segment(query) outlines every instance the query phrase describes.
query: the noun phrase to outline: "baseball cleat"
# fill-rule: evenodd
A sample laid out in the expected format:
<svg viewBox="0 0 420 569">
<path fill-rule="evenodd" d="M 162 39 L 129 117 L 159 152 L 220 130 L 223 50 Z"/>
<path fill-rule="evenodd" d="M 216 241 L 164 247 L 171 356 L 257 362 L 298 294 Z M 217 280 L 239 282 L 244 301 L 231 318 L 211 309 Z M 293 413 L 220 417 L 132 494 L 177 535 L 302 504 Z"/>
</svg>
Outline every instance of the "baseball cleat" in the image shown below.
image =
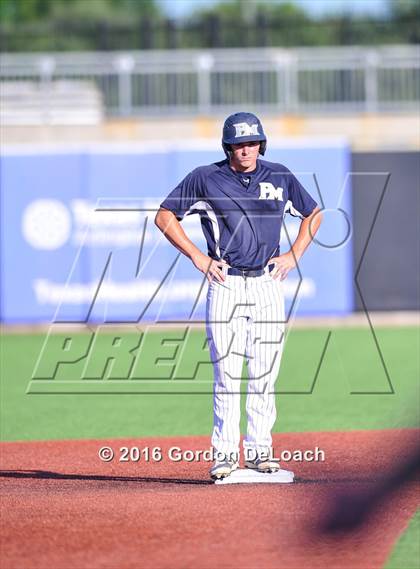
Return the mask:
<svg viewBox="0 0 420 569">
<path fill-rule="evenodd" d="M 280 471 L 280 466 L 278 460 L 270 458 L 258 458 L 251 460 L 245 460 L 245 467 L 251 469 L 264 473 L 274 473 Z"/>
<path fill-rule="evenodd" d="M 226 460 L 224 461 L 216 461 L 212 468 L 209 471 L 211 479 L 216 480 L 224 478 L 228 476 L 237 469 L 239 465 L 237 461 Z"/>
</svg>

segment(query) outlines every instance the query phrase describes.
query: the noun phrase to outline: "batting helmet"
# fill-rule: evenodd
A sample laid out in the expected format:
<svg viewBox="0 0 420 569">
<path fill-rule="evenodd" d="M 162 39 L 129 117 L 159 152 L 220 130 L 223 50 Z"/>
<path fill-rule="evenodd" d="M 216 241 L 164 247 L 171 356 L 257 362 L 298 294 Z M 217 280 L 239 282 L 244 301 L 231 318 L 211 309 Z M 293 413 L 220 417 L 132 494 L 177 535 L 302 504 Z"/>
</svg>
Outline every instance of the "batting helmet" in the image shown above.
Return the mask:
<svg viewBox="0 0 420 569">
<path fill-rule="evenodd" d="M 222 144 L 223 148 L 228 158 L 230 158 L 230 144 L 239 144 L 243 142 L 260 141 L 260 147 L 259 154 L 264 155 L 266 149 L 267 141 L 261 122 L 254 114 L 246 112 L 241 112 L 230 115 L 225 121 L 223 127 Z"/>
</svg>

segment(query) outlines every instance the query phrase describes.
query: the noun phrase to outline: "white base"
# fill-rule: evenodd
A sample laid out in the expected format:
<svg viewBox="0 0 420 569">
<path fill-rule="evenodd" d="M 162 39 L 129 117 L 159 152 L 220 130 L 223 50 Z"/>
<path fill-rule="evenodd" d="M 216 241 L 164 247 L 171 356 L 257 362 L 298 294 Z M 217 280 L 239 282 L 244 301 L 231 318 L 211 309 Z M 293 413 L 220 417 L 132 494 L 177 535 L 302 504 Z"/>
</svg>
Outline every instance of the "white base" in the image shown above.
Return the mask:
<svg viewBox="0 0 420 569">
<path fill-rule="evenodd" d="M 238 469 L 229 476 L 215 481 L 215 484 L 227 484 L 250 483 L 292 483 L 294 480 L 294 473 L 290 471 L 280 469 L 280 470 L 274 473 L 263 473 L 250 469 Z"/>
</svg>

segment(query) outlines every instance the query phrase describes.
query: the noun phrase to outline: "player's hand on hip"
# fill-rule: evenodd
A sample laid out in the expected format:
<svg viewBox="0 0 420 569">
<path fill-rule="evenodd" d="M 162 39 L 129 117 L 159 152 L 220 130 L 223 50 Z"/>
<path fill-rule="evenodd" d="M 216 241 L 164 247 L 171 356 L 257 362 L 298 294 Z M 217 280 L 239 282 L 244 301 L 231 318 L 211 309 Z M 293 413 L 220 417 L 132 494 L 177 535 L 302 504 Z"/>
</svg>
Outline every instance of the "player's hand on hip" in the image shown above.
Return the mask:
<svg viewBox="0 0 420 569">
<path fill-rule="evenodd" d="M 270 274 L 273 279 L 277 279 L 284 280 L 287 276 L 290 270 L 294 269 L 297 264 L 297 260 L 294 255 L 290 250 L 289 252 L 276 257 L 271 258 L 268 262 L 268 265 L 274 263 L 275 267 Z"/>
<path fill-rule="evenodd" d="M 223 282 L 225 280 L 225 276 L 223 272 L 223 267 L 229 266 L 224 260 L 216 261 L 212 259 L 206 255 L 200 252 L 200 253 L 192 257 L 192 261 L 196 268 L 205 274 L 209 282 L 210 282 L 214 279 L 219 282 Z"/>
</svg>

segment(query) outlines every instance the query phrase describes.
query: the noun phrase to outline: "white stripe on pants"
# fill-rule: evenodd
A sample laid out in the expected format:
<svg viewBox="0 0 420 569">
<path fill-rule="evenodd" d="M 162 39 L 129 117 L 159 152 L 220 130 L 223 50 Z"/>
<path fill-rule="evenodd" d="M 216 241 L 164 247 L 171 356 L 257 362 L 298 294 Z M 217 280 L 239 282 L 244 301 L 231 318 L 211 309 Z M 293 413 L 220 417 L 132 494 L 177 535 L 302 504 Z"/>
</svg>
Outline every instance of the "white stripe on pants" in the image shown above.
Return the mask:
<svg viewBox="0 0 420 569">
<path fill-rule="evenodd" d="M 247 277 L 226 275 L 226 280 L 222 283 L 213 280 L 209 285 L 207 297 L 207 334 L 214 371 L 214 425 L 211 445 L 221 454 L 230 455 L 239 453 L 240 433 L 240 386 L 244 356 L 246 360 L 248 371 L 248 382 L 246 407 L 248 423 L 243 447 L 259 454 L 271 451 L 272 440 L 271 433 L 276 417 L 274 386 L 278 375 L 284 341 L 284 298 L 282 281 L 274 280 L 267 272 L 259 277 Z"/>
</svg>

